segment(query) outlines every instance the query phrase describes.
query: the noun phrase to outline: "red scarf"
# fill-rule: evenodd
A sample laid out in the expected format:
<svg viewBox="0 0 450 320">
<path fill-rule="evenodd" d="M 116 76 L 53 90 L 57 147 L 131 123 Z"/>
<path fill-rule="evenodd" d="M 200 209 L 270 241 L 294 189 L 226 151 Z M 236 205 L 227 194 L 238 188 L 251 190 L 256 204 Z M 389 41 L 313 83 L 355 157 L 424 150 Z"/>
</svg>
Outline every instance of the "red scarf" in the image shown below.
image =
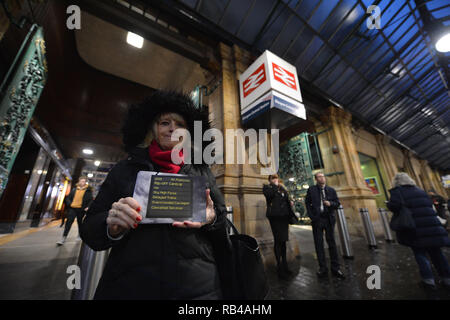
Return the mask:
<svg viewBox="0 0 450 320">
<path fill-rule="evenodd" d="M 171 158 L 171 154 L 172 150 L 165 151 L 161 149 L 157 142 L 153 140 L 149 147 L 149 154 L 151 161 L 160 167 L 162 172 L 171 173 L 175 173 L 175 174 L 179 172 L 184 163 L 183 152 L 184 151 L 180 150 L 179 155 L 183 161 L 179 165 L 173 164 Z"/>
</svg>

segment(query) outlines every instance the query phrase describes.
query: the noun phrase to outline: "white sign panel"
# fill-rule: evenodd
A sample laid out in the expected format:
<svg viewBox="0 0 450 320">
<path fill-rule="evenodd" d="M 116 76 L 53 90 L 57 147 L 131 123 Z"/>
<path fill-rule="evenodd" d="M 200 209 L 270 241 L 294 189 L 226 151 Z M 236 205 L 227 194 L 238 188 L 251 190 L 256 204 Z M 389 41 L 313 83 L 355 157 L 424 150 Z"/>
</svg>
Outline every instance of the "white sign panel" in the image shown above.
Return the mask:
<svg viewBox="0 0 450 320">
<path fill-rule="evenodd" d="M 303 102 L 300 90 L 296 68 L 267 50 L 240 76 L 240 87 L 241 113 L 247 107 L 269 91 L 274 90 L 282 94 L 286 97 L 302 103 Z"/>
<path fill-rule="evenodd" d="M 306 119 L 306 111 L 304 106 L 302 103 L 288 97 L 274 90 L 270 90 L 270 91 L 252 103 L 241 111 L 242 122 L 245 123 L 255 118 L 273 108 L 276 108 L 299 118 Z"/>
</svg>

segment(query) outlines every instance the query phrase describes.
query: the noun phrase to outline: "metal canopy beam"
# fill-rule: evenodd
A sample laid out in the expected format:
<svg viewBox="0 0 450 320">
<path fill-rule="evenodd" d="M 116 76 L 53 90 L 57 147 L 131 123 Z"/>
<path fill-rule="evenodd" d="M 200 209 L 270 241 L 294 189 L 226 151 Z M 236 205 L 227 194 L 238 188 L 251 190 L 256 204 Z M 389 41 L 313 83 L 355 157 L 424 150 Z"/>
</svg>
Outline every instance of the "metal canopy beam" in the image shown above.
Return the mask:
<svg viewBox="0 0 450 320">
<path fill-rule="evenodd" d="M 311 32 L 329 46 L 330 50 L 332 50 L 335 54 L 340 56 L 341 60 L 347 64 L 348 66 L 352 66 L 352 64 L 344 57 L 339 54 L 339 52 L 330 45 L 327 40 L 323 39 L 321 35 L 311 26 L 307 24 L 306 20 L 286 4 L 282 3 L 283 6 L 289 10 L 293 11 L 293 15 L 294 13 L 302 23 L 304 23 L 309 30 Z M 379 91 L 367 78 L 364 74 L 362 74 L 359 70 L 355 69 L 355 72 L 376 91 L 381 95 L 379 96 L 384 96 L 384 94 Z M 361 24 L 363 20 L 364 22 L 364 19 L 362 19 Z M 382 0 L 377 0 L 378 2 Z M 366 16 L 367 14 L 363 15 Z"/>
<path fill-rule="evenodd" d="M 439 161 L 441 160 L 438 160 L 449 156 L 448 153 L 449 149 L 447 148 L 448 149 L 443 149 L 438 152 L 435 153 L 429 156 L 428 157 L 428 161 L 434 162 Z"/>
<path fill-rule="evenodd" d="M 337 48 L 336 51 L 340 49 L 351 37 L 361 25 L 367 18 L 370 15 L 366 13 L 355 26 L 342 42 Z M 319 76 L 321 76 L 322 71 L 328 66 L 328 65 L 333 59 L 333 57 L 330 57 L 323 65 L 319 70 L 317 74 L 312 80 L 313 83 Z M 378 5 L 381 1 L 382 0 L 376 1 L 375 1 L 374 5 Z M 328 70 L 326 75 L 330 74 L 330 70 Z M 393 2 L 394 1 L 391 1 L 388 6 L 389 7 Z"/>
<path fill-rule="evenodd" d="M 429 126 L 431 126 L 436 120 L 437 119 L 446 113 L 450 111 L 450 108 L 439 113 L 431 120 L 423 125 L 419 128 L 412 128 L 415 129 L 414 132 L 411 133 L 407 136 L 401 139 L 404 141 L 408 139 L 414 134 L 421 131 L 422 130 L 426 127 Z M 450 125 L 447 122 L 446 126 Z M 407 130 L 410 131 L 411 129 Z"/>
<path fill-rule="evenodd" d="M 291 13 L 288 18 L 288 19 L 285 20 L 285 22 L 280 30 L 277 34 L 269 47 L 269 50 L 272 50 L 273 46 L 274 47 L 278 40 L 281 35 L 291 20 L 291 19 L 295 16 Z M 295 7 L 294 10 L 296 11 L 300 5 L 301 5 L 302 1 L 299 1 Z M 320 4 L 322 0 L 318 3 Z"/>
<path fill-rule="evenodd" d="M 415 83 L 413 83 L 405 89 L 396 97 L 385 103 L 384 108 L 381 109 L 383 110 L 378 111 L 376 115 L 372 116 L 371 121 L 375 122 L 379 117 L 380 116 L 384 114 L 388 108 L 395 104 L 405 97 L 405 94 L 409 92 L 415 85 Z M 434 68 L 431 67 L 427 69 L 427 70 L 421 77 L 419 81 L 427 76 L 429 72 Z M 409 118 L 409 113 L 408 116 Z"/>
<path fill-rule="evenodd" d="M 235 34 L 237 36 L 238 36 L 242 28 L 247 20 L 249 15 L 253 8 L 256 2 L 256 0 L 253 0 L 251 5 L 247 11 L 246 14 L 239 27 Z"/>
<path fill-rule="evenodd" d="M 276 10 L 280 4 L 282 0 L 277 0 L 274 4 L 269 14 L 266 19 L 261 28 L 257 34 L 252 44 L 251 45 L 251 51 L 253 52 L 255 51 L 257 42 L 260 40 L 263 35 L 265 30 L 271 19 Z M 278 18 L 276 18 L 272 21 L 274 21 Z M 280 15 L 282 11 L 281 11 L 279 15 Z"/>
<path fill-rule="evenodd" d="M 442 89 L 428 100 L 424 101 L 423 103 L 419 103 L 419 105 L 418 105 L 411 110 L 411 112 L 406 113 L 403 117 L 394 123 L 392 124 L 394 125 L 397 123 L 402 123 L 406 121 L 412 117 L 417 111 L 417 109 L 421 108 L 428 103 L 433 100 L 445 91 L 444 88 Z M 391 130 L 393 131 L 388 131 L 387 134 L 389 134 L 396 130 Z M 401 96 L 404 97 L 404 95 Z"/>
<path fill-rule="evenodd" d="M 442 166 L 443 164 L 447 164 L 446 170 L 450 168 L 450 156 L 446 156 L 448 157 L 442 157 L 441 160 L 434 161 L 436 162 L 434 163 L 438 166 Z"/>
</svg>

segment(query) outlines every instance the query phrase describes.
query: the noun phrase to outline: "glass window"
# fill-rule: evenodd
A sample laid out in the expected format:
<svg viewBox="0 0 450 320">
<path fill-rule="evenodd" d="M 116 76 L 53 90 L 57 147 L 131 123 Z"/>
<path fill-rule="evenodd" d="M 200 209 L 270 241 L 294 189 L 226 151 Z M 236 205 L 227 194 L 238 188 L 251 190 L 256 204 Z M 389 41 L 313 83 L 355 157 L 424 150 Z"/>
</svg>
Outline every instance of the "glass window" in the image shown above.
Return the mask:
<svg viewBox="0 0 450 320">
<path fill-rule="evenodd" d="M 359 157 L 361 165 L 361 168 L 366 185 L 370 188 L 375 196 L 376 194 L 376 202 L 378 208 L 387 208 L 385 202 L 388 198 L 387 193 L 381 172 L 377 163 L 376 159 L 366 155 L 359 153 Z"/>
</svg>

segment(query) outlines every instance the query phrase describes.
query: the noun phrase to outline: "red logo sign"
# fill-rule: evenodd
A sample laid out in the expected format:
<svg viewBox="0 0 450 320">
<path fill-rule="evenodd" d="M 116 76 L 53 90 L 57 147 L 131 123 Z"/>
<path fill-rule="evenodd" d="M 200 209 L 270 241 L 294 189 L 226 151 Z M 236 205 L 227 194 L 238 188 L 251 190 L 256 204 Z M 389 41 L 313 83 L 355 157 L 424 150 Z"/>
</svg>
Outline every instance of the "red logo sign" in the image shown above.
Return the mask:
<svg viewBox="0 0 450 320">
<path fill-rule="evenodd" d="M 250 94 L 256 89 L 263 83 L 266 81 L 266 74 L 265 70 L 264 63 L 254 71 L 243 83 L 243 92 L 244 98 L 248 96 Z"/>
<path fill-rule="evenodd" d="M 290 72 L 280 66 L 279 66 L 272 62 L 273 68 L 274 79 L 278 81 L 292 89 L 297 90 L 297 86 L 296 79 L 293 73 Z"/>
</svg>

